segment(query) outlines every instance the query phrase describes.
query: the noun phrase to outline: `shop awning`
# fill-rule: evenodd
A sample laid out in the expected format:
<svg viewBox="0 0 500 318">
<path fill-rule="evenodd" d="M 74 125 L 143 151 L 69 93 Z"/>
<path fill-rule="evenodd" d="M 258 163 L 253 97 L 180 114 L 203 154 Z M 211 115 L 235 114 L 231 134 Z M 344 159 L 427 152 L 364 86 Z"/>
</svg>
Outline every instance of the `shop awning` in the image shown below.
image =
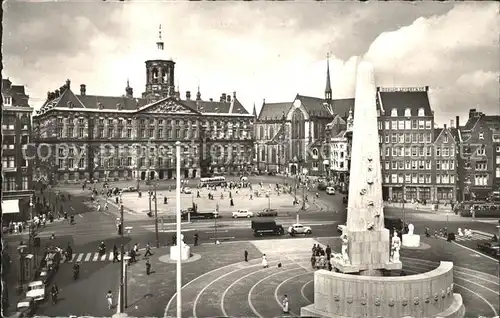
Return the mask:
<svg viewBox="0 0 500 318">
<path fill-rule="evenodd" d="M 2 213 L 5 214 L 11 214 L 20 213 L 19 204 L 19 200 L 17 199 L 14 199 L 10 200 L 6 200 L 2 201 Z"/>
</svg>

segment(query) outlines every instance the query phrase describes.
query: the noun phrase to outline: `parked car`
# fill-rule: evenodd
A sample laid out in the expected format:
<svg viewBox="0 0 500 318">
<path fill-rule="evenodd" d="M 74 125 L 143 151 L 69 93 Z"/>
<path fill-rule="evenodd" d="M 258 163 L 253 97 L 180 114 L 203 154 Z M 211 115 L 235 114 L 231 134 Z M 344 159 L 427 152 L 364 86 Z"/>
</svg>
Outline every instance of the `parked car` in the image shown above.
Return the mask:
<svg viewBox="0 0 500 318">
<path fill-rule="evenodd" d="M 304 226 L 300 224 L 292 224 L 288 229 L 288 233 L 293 236 L 293 235 L 298 234 L 312 234 L 312 230 L 310 227 Z"/>
<path fill-rule="evenodd" d="M 404 234 L 408 232 L 408 224 L 403 222 L 403 220 L 399 218 L 395 218 L 385 217 L 384 220 L 384 227 L 390 230 L 391 232 L 394 228 L 398 231 L 404 230 Z M 339 232 L 343 232 L 343 230 L 346 226 L 346 224 L 340 224 L 336 227 Z"/>
<path fill-rule="evenodd" d="M 192 190 L 188 187 L 184 187 L 182 190 L 183 193 L 186 194 L 191 194 L 192 192 Z"/>
<path fill-rule="evenodd" d="M 324 183 L 319 183 L 317 187 L 318 190 L 321 191 L 325 191 L 327 189 L 327 185 Z"/>
<path fill-rule="evenodd" d="M 326 193 L 330 195 L 335 195 L 336 191 L 335 193 L 335 188 L 331 187 L 327 187 L 326 189 Z"/>
<path fill-rule="evenodd" d="M 181 213 L 181 219 L 184 220 L 188 220 L 188 217 L 190 220 L 199 219 L 211 219 L 218 218 L 219 216 L 218 212 L 194 212 L 191 208 L 187 210 L 183 210 Z"/>
<path fill-rule="evenodd" d="M 34 281 L 28 284 L 28 291 L 26 295 L 28 298 L 32 298 L 33 300 L 37 302 L 45 300 L 45 288 L 46 286 L 42 281 L 38 280 L 40 281 Z"/>
<path fill-rule="evenodd" d="M 243 217 L 249 218 L 254 216 L 252 212 L 251 212 L 246 209 L 241 209 L 237 211 L 232 213 L 232 217 L 234 218 L 238 218 Z"/>
<path fill-rule="evenodd" d="M 36 307 L 36 304 L 33 298 L 25 298 L 18 302 L 17 304 L 15 317 L 20 317 L 18 318 L 25 317 L 30 317 L 34 316 Z"/>
<path fill-rule="evenodd" d="M 481 242 L 477 244 L 477 249 L 482 252 L 488 255 L 498 258 L 500 257 L 500 247 L 498 243 L 485 242 Z"/>
<path fill-rule="evenodd" d="M 261 217 L 266 216 L 278 216 L 278 213 L 276 209 L 263 208 L 265 209 L 261 210 L 263 211 L 257 212 L 257 216 Z"/>
</svg>

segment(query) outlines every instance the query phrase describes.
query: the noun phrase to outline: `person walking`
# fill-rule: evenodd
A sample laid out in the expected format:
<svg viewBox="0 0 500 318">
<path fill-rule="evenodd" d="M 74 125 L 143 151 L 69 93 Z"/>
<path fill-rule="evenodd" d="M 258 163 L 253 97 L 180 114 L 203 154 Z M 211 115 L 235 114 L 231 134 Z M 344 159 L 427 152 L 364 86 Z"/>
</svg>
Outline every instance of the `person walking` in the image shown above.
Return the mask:
<svg viewBox="0 0 500 318">
<path fill-rule="evenodd" d="M 244 258 L 245 262 L 248 262 L 248 252 L 246 249 L 244 252 Z"/>
<path fill-rule="evenodd" d="M 197 246 L 198 244 L 198 240 L 199 238 L 198 233 L 195 233 L 194 236 L 194 246 Z"/>
<path fill-rule="evenodd" d="M 262 264 L 263 268 L 267 268 L 269 267 L 268 264 L 267 258 L 265 253 L 264 255 L 263 253 L 262 260 Z"/>
<path fill-rule="evenodd" d="M 108 305 L 108 309 L 111 309 L 113 304 L 113 296 L 111 290 L 109 290 L 106 296 L 107 301 Z"/>
<path fill-rule="evenodd" d="M 116 243 L 113 247 L 113 263 L 114 263 L 116 262 L 114 261 L 119 262 L 118 256 L 119 254 L 118 249 L 116 245 Z"/>
<path fill-rule="evenodd" d="M 286 293 L 284 296 L 284 298 L 282 302 L 283 313 L 285 314 L 289 314 L 289 301 Z"/>
<path fill-rule="evenodd" d="M 146 274 L 149 275 L 150 275 L 151 271 L 151 265 L 149 261 L 149 259 L 147 259 L 146 262 Z"/>
<path fill-rule="evenodd" d="M 144 255 L 144 257 L 152 256 L 153 255 L 151 251 L 151 247 L 149 241 L 146 246 L 146 251 Z"/>
</svg>

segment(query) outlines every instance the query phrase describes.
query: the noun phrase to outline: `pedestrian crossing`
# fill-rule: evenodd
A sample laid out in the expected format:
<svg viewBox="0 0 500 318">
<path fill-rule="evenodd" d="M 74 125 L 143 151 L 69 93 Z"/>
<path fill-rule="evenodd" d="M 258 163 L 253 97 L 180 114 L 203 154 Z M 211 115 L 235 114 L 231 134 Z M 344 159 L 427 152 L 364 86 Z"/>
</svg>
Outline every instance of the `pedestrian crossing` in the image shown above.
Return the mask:
<svg viewBox="0 0 500 318">
<path fill-rule="evenodd" d="M 91 252 L 87 253 L 74 253 L 72 259 L 66 259 L 61 263 L 73 263 L 78 262 L 82 263 L 95 262 L 112 262 L 114 258 L 114 256 L 113 252 L 107 253 L 101 255 L 100 256 L 98 252 Z M 117 259 L 120 259 L 119 255 Z"/>
</svg>

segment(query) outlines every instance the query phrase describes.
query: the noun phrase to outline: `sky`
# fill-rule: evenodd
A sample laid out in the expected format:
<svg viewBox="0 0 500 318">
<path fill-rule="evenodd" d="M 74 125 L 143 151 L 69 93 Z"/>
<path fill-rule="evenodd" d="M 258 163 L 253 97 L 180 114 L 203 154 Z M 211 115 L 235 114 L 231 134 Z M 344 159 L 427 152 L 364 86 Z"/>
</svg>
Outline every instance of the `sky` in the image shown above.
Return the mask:
<svg viewBox="0 0 500 318">
<path fill-rule="evenodd" d="M 176 81 L 182 96 L 189 90 L 193 96 L 199 85 L 203 99 L 213 98 L 218 101 L 220 94 L 236 92 L 239 100 L 250 112 L 255 102 L 258 111 L 263 102 L 292 102 L 296 94 L 324 97 L 326 75 L 326 55 L 330 54 L 330 71 L 334 98 L 349 98 L 354 96 L 356 66 L 362 59 L 373 63 L 377 87 L 430 86 L 430 100 L 437 122 L 441 125 L 460 115 L 463 124 L 471 107 L 488 114 L 500 114 L 498 79 L 500 70 L 498 4 L 491 2 L 445 2 L 429 1 L 404 3 L 390 2 L 183 2 L 179 1 L 154 3 L 145 1 L 113 2 L 89 2 L 69 0 L 65 2 L 17 1 L 4 1 L 3 77 L 9 77 L 13 83 L 26 86 L 32 106 L 38 107 L 44 102 L 47 93 L 63 85 L 66 79 L 71 80 L 73 90 L 78 92 L 80 84 L 87 84 L 87 95 L 124 95 L 127 78 L 137 97 L 145 90 L 145 60 L 156 56 L 156 43 L 160 23 L 165 44 L 165 59 L 172 58 L 176 61 Z"/>
</svg>

